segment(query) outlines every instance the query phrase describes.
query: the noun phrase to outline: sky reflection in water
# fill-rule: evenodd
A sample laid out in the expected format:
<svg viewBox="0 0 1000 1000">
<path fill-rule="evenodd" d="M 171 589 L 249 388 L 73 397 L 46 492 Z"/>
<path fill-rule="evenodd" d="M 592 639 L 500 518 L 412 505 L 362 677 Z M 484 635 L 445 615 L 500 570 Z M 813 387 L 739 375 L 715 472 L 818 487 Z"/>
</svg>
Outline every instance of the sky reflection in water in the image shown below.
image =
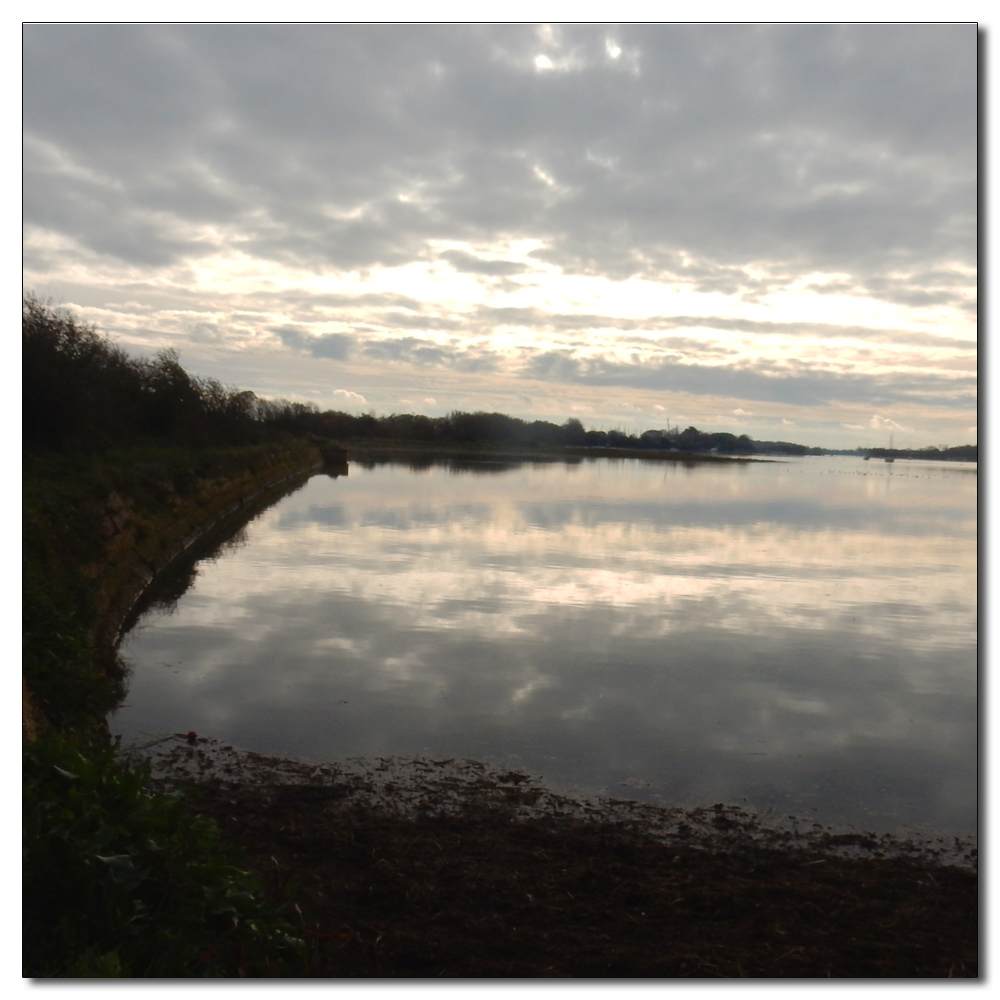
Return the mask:
<svg viewBox="0 0 1000 1000">
<path fill-rule="evenodd" d="M 541 774 L 553 785 L 671 804 L 730 802 L 888 831 L 909 824 L 964 833 L 976 822 L 976 474 L 965 467 L 804 458 L 780 464 L 687 467 L 627 460 L 520 466 L 491 474 L 352 464 L 349 478 L 315 477 L 248 526 L 245 545 L 201 566 L 194 584 L 172 610 L 149 612 L 124 645 L 135 671 L 126 703 L 112 719 L 112 729 L 129 740 L 192 729 L 247 749 L 319 760 L 394 755 L 462 756 L 502 761 Z"/>
</svg>

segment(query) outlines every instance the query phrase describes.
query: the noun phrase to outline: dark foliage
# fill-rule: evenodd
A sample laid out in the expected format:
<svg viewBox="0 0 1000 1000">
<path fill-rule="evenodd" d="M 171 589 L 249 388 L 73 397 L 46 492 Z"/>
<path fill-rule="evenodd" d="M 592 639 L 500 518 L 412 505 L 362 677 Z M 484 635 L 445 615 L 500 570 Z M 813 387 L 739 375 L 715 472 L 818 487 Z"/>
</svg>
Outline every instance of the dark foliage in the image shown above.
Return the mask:
<svg viewBox="0 0 1000 1000">
<path fill-rule="evenodd" d="M 940 449 L 932 446 L 924 449 L 871 449 L 868 453 L 871 457 L 876 458 L 910 459 L 936 461 L 955 461 L 978 462 L 978 445 L 967 445 Z"/>
<path fill-rule="evenodd" d="M 98 652 L 93 640 L 97 610 L 93 581 L 83 572 L 83 566 L 95 560 L 101 553 L 101 541 L 88 504 L 91 494 L 86 473 L 77 462 L 67 462 L 60 478 L 39 476 L 36 462 L 28 461 L 25 467 L 23 494 L 22 576 L 22 669 L 35 701 L 48 720 L 59 729 L 91 725 L 112 710 L 123 694 L 124 668 L 113 650 Z"/>
<path fill-rule="evenodd" d="M 218 846 L 218 831 L 213 821 L 187 813 L 177 795 L 152 795 L 147 792 L 148 765 L 131 771 L 115 761 L 113 746 L 88 746 L 85 753 L 64 736 L 50 734 L 25 746 L 23 818 L 24 971 L 26 977 L 149 977 L 266 975 L 295 970 L 303 945 L 264 907 L 259 879 L 238 867 Z"/>
<path fill-rule="evenodd" d="M 93 451 L 147 441 L 200 446 L 224 443 L 231 445 L 255 442 L 262 438 L 254 393 L 225 387 L 215 379 L 192 376 L 181 367 L 175 350 L 163 350 L 151 359 L 133 358 L 94 329 L 29 297 L 22 308 L 23 432 L 26 446 L 60 450 Z"/>
<path fill-rule="evenodd" d="M 443 417 L 433 418 L 421 415 L 399 414 L 377 417 L 372 414 L 355 415 L 334 411 L 322 411 L 310 404 L 258 401 L 257 408 L 261 419 L 269 426 L 292 434 L 351 441 L 408 442 L 449 447 L 457 446 L 535 448 L 557 447 L 639 449 L 691 453 L 715 452 L 736 455 L 750 455 L 756 451 L 753 441 L 745 435 L 737 436 L 727 432 L 709 433 L 690 427 L 685 430 L 649 430 L 639 435 L 618 431 L 586 430 L 578 419 L 571 418 L 561 425 L 541 420 L 529 421 L 499 413 L 457 411 Z"/>
</svg>

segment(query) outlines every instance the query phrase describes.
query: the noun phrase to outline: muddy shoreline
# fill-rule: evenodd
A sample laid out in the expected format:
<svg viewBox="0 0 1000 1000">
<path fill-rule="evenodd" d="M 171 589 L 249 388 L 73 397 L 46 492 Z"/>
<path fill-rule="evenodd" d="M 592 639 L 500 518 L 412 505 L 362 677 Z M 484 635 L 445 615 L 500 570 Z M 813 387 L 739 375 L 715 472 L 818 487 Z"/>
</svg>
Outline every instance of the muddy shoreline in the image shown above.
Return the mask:
<svg viewBox="0 0 1000 1000">
<path fill-rule="evenodd" d="M 416 978 L 774 978 L 975 978 L 978 974 L 978 877 L 975 845 L 946 838 L 923 840 L 832 830 L 811 822 L 771 827 L 744 810 L 719 804 L 692 809 L 665 809 L 626 800 L 577 800 L 550 792 L 529 775 L 465 760 L 379 760 L 317 765 L 234 750 L 209 739 L 178 734 L 126 753 L 132 763 L 150 754 L 154 789 L 182 792 L 194 810 L 215 818 L 228 845 L 241 852 L 247 865 L 265 873 L 274 905 L 289 915 L 310 947 L 310 971 L 315 977 Z"/>
</svg>

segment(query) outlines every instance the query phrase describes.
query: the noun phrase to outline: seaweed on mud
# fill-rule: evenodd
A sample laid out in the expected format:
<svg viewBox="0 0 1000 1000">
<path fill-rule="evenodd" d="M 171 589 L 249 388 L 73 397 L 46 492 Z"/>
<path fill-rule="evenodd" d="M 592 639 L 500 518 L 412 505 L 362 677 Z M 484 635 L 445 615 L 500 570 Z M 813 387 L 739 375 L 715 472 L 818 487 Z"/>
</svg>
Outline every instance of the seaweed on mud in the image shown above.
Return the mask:
<svg viewBox="0 0 1000 1000">
<path fill-rule="evenodd" d="M 185 792 L 193 808 L 216 819 L 226 838 L 267 874 L 275 901 L 294 900 L 302 937 L 311 944 L 310 974 L 323 977 L 879 977 L 976 977 L 978 968 L 978 903 L 975 847 L 969 842 L 833 830 L 811 822 L 768 823 L 748 811 L 727 805 L 666 809 L 624 799 L 582 799 L 557 794 L 522 772 L 459 759 L 384 759 L 314 764 L 244 752 L 197 736 L 181 734 L 130 752 L 151 755 L 155 785 Z"/>
</svg>

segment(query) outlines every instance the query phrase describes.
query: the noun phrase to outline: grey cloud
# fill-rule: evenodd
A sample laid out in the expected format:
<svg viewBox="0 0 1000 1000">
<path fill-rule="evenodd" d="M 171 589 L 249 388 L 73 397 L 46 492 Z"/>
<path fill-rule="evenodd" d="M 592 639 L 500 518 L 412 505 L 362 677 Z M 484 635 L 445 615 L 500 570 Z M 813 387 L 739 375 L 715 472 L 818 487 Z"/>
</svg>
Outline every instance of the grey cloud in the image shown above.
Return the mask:
<svg viewBox="0 0 1000 1000">
<path fill-rule="evenodd" d="M 379 322 L 386 326 L 400 328 L 447 330 L 455 331 L 467 329 L 468 324 L 461 319 L 444 317 L 395 312 L 376 313 Z"/>
<path fill-rule="evenodd" d="M 945 288 L 927 288 L 907 282 L 883 277 L 875 277 L 865 281 L 865 289 L 872 296 L 883 300 L 910 306 L 925 306 L 959 304 L 965 301 L 965 296 L 956 293 Z"/>
<path fill-rule="evenodd" d="M 185 237 L 184 226 L 208 225 L 238 230 L 253 254 L 310 265 L 356 268 L 426 259 L 428 239 L 484 241 L 515 236 L 545 240 L 538 257 L 586 275 L 686 275 L 704 289 L 763 291 L 770 281 L 821 269 L 870 283 L 900 270 L 932 270 L 955 259 L 974 265 L 976 250 L 976 27 L 969 24 L 563 26 L 557 48 L 576 60 L 570 72 L 536 73 L 529 66 L 540 45 L 531 25 L 27 25 L 24 35 L 25 132 L 56 156 L 25 171 L 25 220 L 132 263 L 159 264 L 208 251 L 212 243 Z M 611 33 L 640 72 L 610 65 L 603 46 Z M 461 267 L 509 267 L 512 262 L 459 258 Z M 763 263 L 779 277 L 753 278 L 743 269 Z M 874 284 L 873 294 L 903 294 Z"/>
<path fill-rule="evenodd" d="M 412 337 L 370 340 L 364 345 L 363 353 L 372 359 L 391 361 L 402 361 L 422 366 L 440 366 L 466 372 L 486 372 L 496 370 L 500 360 L 498 355 L 487 350 L 451 347 Z"/>
<path fill-rule="evenodd" d="M 840 281 L 812 284 L 811 289 L 820 294 L 850 294 L 871 296 L 888 302 L 917 307 L 939 305 L 950 305 L 962 308 L 969 306 L 975 309 L 974 287 L 968 275 L 952 271 L 937 270 L 906 275 L 877 275 L 858 282 Z"/>
<path fill-rule="evenodd" d="M 356 356 L 378 361 L 410 363 L 423 367 L 440 367 L 465 372 L 486 372 L 496 370 L 502 361 L 500 355 L 483 348 L 442 344 L 412 336 L 384 338 L 368 334 L 329 334 L 313 337 L 297 326 L 273 327 L 271 332 L 277 335 L 286 346 L 309 353 L 316 357 L 343 360 Z"/>
<path fill-rule="evenodd" d="M 293 305 L 298 308 L 324 306 L 333 308 L 356 307 L 375 307 L 405 309 L 419 311 L 424 308 L 423 303 L 411 297 L 393 293 L 366 293 L 358 295 L 304 291 L 292 289 L 278 292 L 257 292 L 254 297 L 271 301 L 276 305 Z"/>
<path fill-rule="evenodd" d="M 425 365 L 439 364 L 450 358 L 453 352 L 436 344 L 410 337 L 391 340 L 369 341 L 364 348 L 364 352 L 367 356 L 381 360 L 399 361 L 404 360 Z"/>
<path fill-rule="evenodd" d="M 534 308 L 480 307 L 475 312 L 475 323 L 485 327 L 507 325 L 558 331 L 586 331 L 596 329 L 610 329 L 624 331 L 641 330 L 651 332 L 687 328 L 775 335 L 862 339 L 885 342 L 976 351 L 976 345 L 966 340 L 915 331 L 820 323 L 767 321 L 715 316 L 677 315 L 672 316 L 658 315 L 634 319 L 588 313 L 553 313 Z M 685 338 L 691 346 L 699 342 L 693 338 Z M 659 342 L 673 343 L 673 339 Z"/>
<path fill-rule="evenodd" d="M 527 360 L 522 369 L 522 376 L 538 379 L 605 387 L 622 387 L 661 391 L 674 391 L 807 406 L 833 402 L 864 403 L 881 406 L 904 402 L 935 406 L 963 408 L 975 403 L 976 379 L 969 377 L 948 377 L 910 372 L 887 375 L 847 374 L 811 369 L 805 364 L 762 362 L 752 366 L 733 367 L 680 363 L 675 358 L 649 363 L 623 363 L 601 358 L 581 359 L 559 351 L 542 352 Z"/>
<path fill-rule="evenodd" d="M 189 335 L 193 341 L 205 343 L 220 343 L 225 341 L 225 332 L 221 330 L 217 324 L 201 322 L 190 325 Z"/>
<path fill-rule="evenodd" d="M 737 349 L 724 347 L 712 342 L 707 342 L 691 337 L 680 337 L 674 336 L 661 338 L 656 341 L 656 345 L 661 349 L 668 348 L 684 353 L 688 352 L 703 355 L 723 356 L 739 354 Z M 637 344 L 645 345 L 647 341 L 636 338 L 628 338 L 635 340 Z"/>
<path fill-rule="evenodd" d="M 465 252 L 457 250 L 451 250 L 443 253 L 439 256 L 450 263 L 452 267 L 461 272 L 500 277 L 523 273 L 528 270 L 526 266 L 517 262 L 497 259 L 482 259 Z"/>
<path fill-rule="evenodd" d="M 37 164 L 29 144 L 26 143 L 23 210 L 25 223 L 69 237 L 94 253 L 115 257 L 139 266 L 163 266 L 183 257 L 201 255 L 205 249 L 192 240 L 179 238 L 169 220 L 155 214 L 134 191 L 125 191 L 116 186 L 97 183 L 88 178 L 72 177 Z"/>
<path fill-rule="evenodd" d="M 319 336 L 310 336 L 297 327 L 287 326 L 271 329 L 287 346 L 310 352 L 316 357 L 340 360 L 346 360 L 351 353 L 356 341 L 354 335 L 334 333 Z"/>
</svg>

